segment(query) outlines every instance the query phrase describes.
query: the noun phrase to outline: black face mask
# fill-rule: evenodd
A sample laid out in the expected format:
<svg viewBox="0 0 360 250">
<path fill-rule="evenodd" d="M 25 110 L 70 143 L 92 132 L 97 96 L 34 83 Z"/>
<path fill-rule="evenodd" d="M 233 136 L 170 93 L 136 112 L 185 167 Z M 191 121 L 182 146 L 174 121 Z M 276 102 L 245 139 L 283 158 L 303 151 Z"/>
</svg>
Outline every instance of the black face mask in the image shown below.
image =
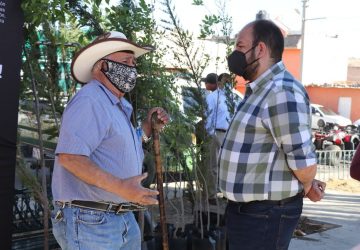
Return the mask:
<svg viewBox="0 0 360 250">
<path fill-rule="evenodd" d="M 240 76 L 249 75 L 245 72 L 247 68 L 247 67 L 259 60 L 259 58 L 254 60 L 250 63 L 247 63 L 245 55 L 256 47 L 258 45 L 256 45 L 254 46 L 244 53 L 237 50 L 234 50 L 227 58 L 229 70 L 233 73 Z"/>
</svg>

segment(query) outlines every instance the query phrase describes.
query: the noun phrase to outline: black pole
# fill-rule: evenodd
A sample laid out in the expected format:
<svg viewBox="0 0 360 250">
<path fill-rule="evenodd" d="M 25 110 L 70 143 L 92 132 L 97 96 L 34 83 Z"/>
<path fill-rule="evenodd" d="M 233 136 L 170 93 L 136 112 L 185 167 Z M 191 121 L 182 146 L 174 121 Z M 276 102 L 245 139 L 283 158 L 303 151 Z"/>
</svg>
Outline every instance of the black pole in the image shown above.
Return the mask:
<svg viewBox="0 0 360 250">
<path fill-rule="evenodd" d="M 1 249 L 11 249 L 12 225 L 12 215 L 14 196 L 14 182 L 16 158 L 17 122 L 18 115 L 19 93 L 21 58 L 21 50 L 23 42 L 23 34 L 22 30 L 23 22 L 23 14 L 20 6 L 21 0 L 0 0 L 0 90 L 0 168 L 0 199 L 1 203 L 0 210 L 0 243 Z"/>
</svg>

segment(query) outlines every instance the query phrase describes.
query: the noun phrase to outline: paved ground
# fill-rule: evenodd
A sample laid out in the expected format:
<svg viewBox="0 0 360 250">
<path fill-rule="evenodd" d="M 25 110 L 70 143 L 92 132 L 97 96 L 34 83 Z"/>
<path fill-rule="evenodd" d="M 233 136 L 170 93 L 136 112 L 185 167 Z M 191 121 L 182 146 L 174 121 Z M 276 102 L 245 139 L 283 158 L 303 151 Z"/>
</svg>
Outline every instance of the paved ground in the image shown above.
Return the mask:
<svg viewBox="0 0 360 250">
<path fill-rule="evenodd" d="M 327 190 L 327 193 L 324 199 L 320 202 L 314 203 L 305 198 L 305 201 L 303 215 L 308 217 L 310 219 L 340 225 L 340 227 L 319 233 L 311 234 L 301 238 L 296 238 L 292 240 L 290 245 L 289 250 L 349 250 L 360 243 L 360 193 L 339 192 L 331 190 Z"/>
<path fill-rule="evenodd" d="M 293 238 L 290 244 L 289 250 L 349 250 L 351 249 L 360 243 L 360 188 L 358 182 L 349 180 L 335 181 L 334 180 L 329 182 L 325 197 L 321 202 L 314 203 L 307 199 L 304 199 L 304 207 L 302 215 L 307 217 L 309 219 L 336 225 L 340 226 L 320 233 L 310 234 L 306 236 L 297 238 Z M 175 203 L 169 208 L 175 208 L 176 212 L 167 211 L 168 220 L 175 224 L 175 222 L 181 218 L 180 221 L 185 219 L 183 215 L 176 216 L 181 209 L 180 205 Z M 174 196 L 174 192 L 169 192 L 168 198 Z M 339 191 L 331 190 L 330 188 L 341 190 L 349 190 L 347 191 Z M 194 219 L 192 218 L 191 211 L 184 214 L 190 213 L 190 220 Z M 171 218 L 175 221 L 170 220 Z"/>
</svg>

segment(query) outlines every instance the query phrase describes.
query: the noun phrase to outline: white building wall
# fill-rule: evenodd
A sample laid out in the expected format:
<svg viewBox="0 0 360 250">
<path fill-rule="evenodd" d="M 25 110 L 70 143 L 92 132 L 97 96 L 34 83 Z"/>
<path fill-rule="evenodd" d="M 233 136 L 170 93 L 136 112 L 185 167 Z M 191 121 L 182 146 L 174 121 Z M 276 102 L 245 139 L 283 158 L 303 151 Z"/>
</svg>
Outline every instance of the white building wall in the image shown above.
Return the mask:
<svg viewBox="0 0 360 250">
<path fill-rule="evenodd" d="M 213 41 L 194 39 L 191 48 L 189 48 L 189 51 L 194 51 L 199 48 L 197 56 L 194 60 L 202 60 L 206 53 L 210 58 L 209 64 L 204 70 L 202 78 L 204 77 L 209 73 L 215 73 L 220 74 L 225 72 L 229 73 L 227 68 L 226 53 L 226 45 L 222 43 L 217 43 Z M 175 46 L 173 42 L 167 39 L 163 39 L 161 43 L 162 47 L 160 48 L 165 52 L 162 58 L 162 61 L 166 67 L 171 68 L 186 68 L 186 65 L 179 65 L 177 61 L 174 58 L 173 53 L 176 53 L 178 50 L 180 53 L 184 53 L 180 48 Z"/>
<path fill-rule="evenodd" d="M 340 81 L 347 81 L 347 74 L 348 56 L 344 52 L 346 44 L 342 37 L 335 34 L 322 34 L 311 27 L 306 29 L 305 40 L 304 53 L 303 76 L 302 81 L 304 85 L 313 84 L 317 84 L 332 83 Z"/>
</svg>

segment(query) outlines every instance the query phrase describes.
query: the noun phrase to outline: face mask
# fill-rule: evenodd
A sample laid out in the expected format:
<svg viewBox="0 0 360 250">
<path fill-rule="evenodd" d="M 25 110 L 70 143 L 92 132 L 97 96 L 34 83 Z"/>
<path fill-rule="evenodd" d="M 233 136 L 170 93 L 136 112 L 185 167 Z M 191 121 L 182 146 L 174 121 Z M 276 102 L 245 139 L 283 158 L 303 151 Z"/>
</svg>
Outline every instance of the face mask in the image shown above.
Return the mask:
<svg viewBox="0 0 360 250">
<path fill-rule="evenodd" d="M 235 50 L 229 55 L 227 59 L 228 63 L 229 70 L 233 73 L 240 76 L 249 75 L 245 72 L 247 68 L 247 67 L 259 60 L 259 58 L 254 60 L 250 63 L 247 63 L 245 55 L 250 51 L 254 49 L 257 46 L 253 46 L 253 47 L 244 53 L 237 50 Z"/>
<path fill-rule="evenodd" d="M 137 73 L 136 68 L 134 67 L 107 59 L 102 59 L 106 62 L 107 68 L 106 66 L 101 68 L 101 70 L 110 82 L 120 91 L 124 93 L 128 93 L 129 92 L 134 88 L 136 83 Z"/>
</svg>

